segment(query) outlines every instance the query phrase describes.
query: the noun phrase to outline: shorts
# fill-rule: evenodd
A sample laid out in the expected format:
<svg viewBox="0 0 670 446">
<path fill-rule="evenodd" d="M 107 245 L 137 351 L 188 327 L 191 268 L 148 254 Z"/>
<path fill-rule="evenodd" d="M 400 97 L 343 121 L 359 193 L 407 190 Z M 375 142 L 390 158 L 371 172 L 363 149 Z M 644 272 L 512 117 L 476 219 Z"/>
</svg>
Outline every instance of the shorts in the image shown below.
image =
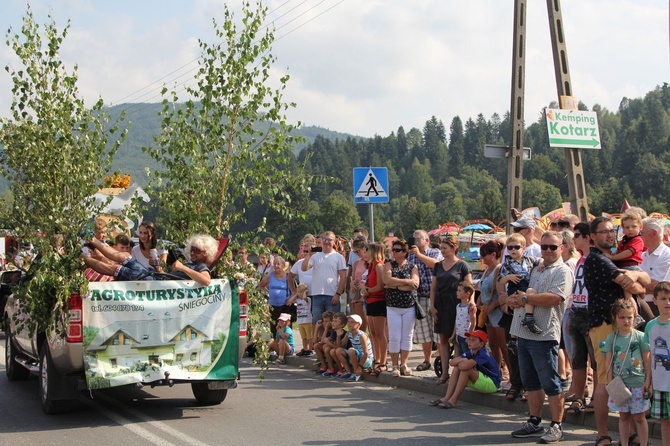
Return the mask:
<svg viewBox="0 0 670 446">
<path fill-rule="evenodd" d="M 633 396 L 625 403 L 621 406 L 615 405 L 612 399 L 608 397 L 608 406 L 611 411 L 628 413 L 633 414 L 638 414 L 646 412 L 650 407 L 650 402 L 643 397 L 643 388 L 629 388 Z"/>
<path fill-rule="evenodd" d="M 573 369 L 580 370 L 587 367 L 587 361 L 590 356 L 591 362 L 595 364 L 595 359 L 593 353 L 593 349 L 588 334 L 588 313 L 584 312 L 580 312 L 568 311 L 569 317 L 568 335 L 571 341 L 572 347 L 572 351 L 571 360 Z"/>
<path fill-rule="evenodd" d="M 592 367 L 596 370 L 598 378 L 598 384 L 606 384 L 610 381 L 607 376 L 607 364 L 605 355 L 601 350 L 601 344 L 604 345 L 604 343 L 607 338 L 614 330 L 613 326 L 604 322 L 600 326 L 589 329 L 589 336 L 592 346 L 593 352 L 595 359 L 595 363 L 592 363 Z"/>
<path fill-rule="evenodd" d="M 129 258 L 117 267 L 114 276 L 116 281 L 156 280 L 149 274 L 155 270 L 145 267 L 136 260 L 132 258 Z"/>
<path fill-rule="evenodd" d="M 310 296 L 311 300 L 312 309 L 312 319 L 314 326 L 320 320 L 322 319 L 322 315 L 325 311 L 329 310 L 335 313 L 340 312 L 340 304 L 332 305 L 331 303 L 334 296 L 330 295 L 313 295 L 315 296 Z"/>
<path fill-rule="evenodd" d="M 306 340 L 311 340 L 313 336 L 313 325 L 310 323 L 300 323 L 298 327 L 300 333 L 301 339 Z"/>
<path fill-rule="evenodd" d="M 558 395 L 563 392 L 558 371 L 558 342 L 554 341 L 535 341 L 522 338 L 518 338 L 518 360 L 522 383 L 525 389 L 529 391 L 544 390 L 547 396 L 553 396 Z"/>
<path fill-rule="evenodd" d="M 367 317 L 387 317 L 386 302 L 384 301 L 377 301 L 379 302 L 367 303 Z"/>
<path fill-rule="evenodd" d="M 488 394 L 497 392 L 498 390 L 493 381 L 490 377 L 479 371 L 479 375 L 477 381 L 473 382 L 470 380 L 468 380 L 467 387 L 471 388 L 479 393 L 483 393 Z"/>
<path fill-rule="evenodd" d="M 670 392 L 653 390 L 653 394 L 651 400 L 651 417 L 659 419 L 666 419 L 670 418 Z"/>
<path fill-rule="evenodd" d="M 421 344 L 429 342 L 437 342 L 437 337 L 434 332 L 433 328 L 434 328 L 433 314 L 430 308 L 430 300 L 429 296 L 418 296 L 418 302 L 426 311 L 426 317 L 420 320 L 416 318 L 414 332 L 413 343 L 417 344 Z"/>
<path fill-rule="evenodd" d="M 352 349 L 353 350 L 358 358 L 359 364 L 363 369 L 368 369 L 372 367 L 373 363 L 373 358 L 370 354 L 364 363 L 360 363 L 360 362 L 363 357 L 363 351 L 352 348 L 348 349 L 349 353 Z M 353 366 L 353 364 L 351 364 L 351 360 L 347 354 L 346 358 L 349 363 L 349 364 Z"/>
</svg>

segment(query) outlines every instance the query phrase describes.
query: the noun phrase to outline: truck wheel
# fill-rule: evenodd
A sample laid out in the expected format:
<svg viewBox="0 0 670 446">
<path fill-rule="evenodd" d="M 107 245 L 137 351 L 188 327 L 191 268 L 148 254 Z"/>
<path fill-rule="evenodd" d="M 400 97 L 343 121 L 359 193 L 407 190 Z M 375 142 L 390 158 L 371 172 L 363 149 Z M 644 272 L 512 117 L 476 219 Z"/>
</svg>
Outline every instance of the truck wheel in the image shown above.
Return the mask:
<svg viewBox="0 0 670 446">
<path fill-rule="evenodd" d="M 222 403 L 225 399 L 227 395 L 228 389 L 220 389 L 212 390 L 208 388 L 208 382 L 192 382 L 191 385 L 194 396 L 198 403 L 202 405 L 216 405 Z"/>
<path fill-rule="evenodd" d="M 61 384 L 60 376 L 53 364 L 49 350 L 48 342 L 45 340 L 42 345 L 40 352 L 39 379 L 39 391 L 42 409 L 47 414 L 55 414 L 64 412 L 70 409 L 72 404 L 71 400 L 58 400 L 54 399 L 54 395 Z"/>
<path fill-rule="evenodd" d="M 27 380 L 30 374 L 29 370 L 23 367 L 16 362 L 17 351 L 11 334 L 11 330 L 7 322 L 5 325 L 5 353 L 6 375 L 9 380 L 12 381 Z"/>
</svg>

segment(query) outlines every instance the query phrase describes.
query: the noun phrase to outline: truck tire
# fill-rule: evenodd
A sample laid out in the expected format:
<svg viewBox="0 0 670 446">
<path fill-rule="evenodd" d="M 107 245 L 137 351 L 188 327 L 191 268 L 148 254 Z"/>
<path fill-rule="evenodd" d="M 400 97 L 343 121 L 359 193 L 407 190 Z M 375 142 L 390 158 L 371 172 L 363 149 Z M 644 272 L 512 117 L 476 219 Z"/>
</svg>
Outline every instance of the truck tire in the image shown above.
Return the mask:
<svg viewBox="0 0 670 446">
<path fill-rule="evenodd" d="M 195 398 L 200 405 L 214 405 L 221 404 L 225 399 L 227 395 L 228 389 L 219 389 L 213 390 L 208 388 L 208 382 L 192 382 L 191 385 L 193 394 Z"/>
<path fill-rule="evenodd" d="M 57 392 L 58 387 L 62 385 L 61 379 L 60 375 L 55 368 L 52 361 L 49 350 L 48 342 L 44 340 L 40 350 L 39 381 L 39 391 L 42 409 L 44 413 L 48 415 L 62 413 L 69 410 L 72 406 L 72 400 L 64 400 L 54 399 L 54 396 Z"/>
<path fill-rule="evenodd" d="M 30 374 L 30 371 L 17 363 L 16 360 L 17 352 L 11 332 L 11 330 L 8 323 L 5 323 L 5 353 L 6 375 L 9 381 L 27 380 Z"/>
</svg>

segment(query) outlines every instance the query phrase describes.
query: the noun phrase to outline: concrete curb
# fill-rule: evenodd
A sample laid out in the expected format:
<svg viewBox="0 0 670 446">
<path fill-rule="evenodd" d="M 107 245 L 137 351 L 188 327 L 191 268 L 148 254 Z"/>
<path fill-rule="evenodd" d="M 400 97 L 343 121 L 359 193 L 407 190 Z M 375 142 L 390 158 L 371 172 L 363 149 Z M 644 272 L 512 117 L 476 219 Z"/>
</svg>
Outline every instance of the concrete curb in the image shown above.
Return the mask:
<svg viewBox="0 0 670 446">
<path fill-rule="evenodd" d="M 442 397 L 446 392 L 446 384 L 437 385 L 435 379 L 427 377 L 415 376 L 393 377 L 389 371 L 374 377 L 364 373 L 363 380 L 377 384 L 419 392 Z M 520 423 L 528 413 L 527 404 L 518 400 L 513 402 L 508 401 L 502 393 L 484 395 L 467 388 L 459 400 L 520 415 Z M 591 414 L 582 413 L 576 416 L 565 414 L 564 422 L 573 425 L 596 429 L 595 416 Z M 286 358 L 286 365 L 313 371 L 317 370 L 317 360 L 312 357 L 307 358 L 291 356 Z M 648 419 L 649 431 L 649 438 L 661 439 L 661 426 L 659 421 L 654 419 Z M 610 413 L 608 419 L 608 431 L 613 432 L 618 432 L 619 416 L 615 413 Z M 548 405 L 544 403 L 542 416 L 543 420 L 552 420 Z"/>
</svg>

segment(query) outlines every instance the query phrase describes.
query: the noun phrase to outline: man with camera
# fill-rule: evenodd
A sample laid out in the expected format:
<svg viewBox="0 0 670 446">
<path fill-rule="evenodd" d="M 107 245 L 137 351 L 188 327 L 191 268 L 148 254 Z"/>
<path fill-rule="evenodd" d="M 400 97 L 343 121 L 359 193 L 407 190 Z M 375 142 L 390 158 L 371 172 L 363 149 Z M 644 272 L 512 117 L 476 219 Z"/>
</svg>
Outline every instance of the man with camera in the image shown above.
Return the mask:
<svg viewBox="0 0 670 446">
<path fill-rule="evenodd" d="M 345 258 L 333 248 L 335 240 L 335 235 L 331 230 L 323 233 L 323 248 L 312 247 L 302 263 L 301 270 L 306 271 L 312 268 L 312 281 L 311 285 L 312 301 L 312 315 L 314 324 L 321 319 L 323 312 L 327 310 L 335 312 L 340 312 L 340 298 L 345 289 L 347 268 Z"/>
<path fill-rule="evenodd" d="M 427 316 L 421 320 L 416 320 L 414 334 L 414 343 L 421 343 L 425 360 L 415 368 L 419 371 L 428 370 L 432 367 L 430 362 L 433 343 L 438 341 L 434 331 L 434 324 L 432 311 L 430 311 L 430 290 L 433 279 L 433 267 L 444 259 L 438 248 L 430 248 L 430 240 L 428 234 L 425 230 L 416 230 L 413 235 L 408 241 L 409 251 L 408 261 L 416 265 L 419 273 L 420 283 L 417 293 L 419 304 L 426 310 Z"/>
</svg>

